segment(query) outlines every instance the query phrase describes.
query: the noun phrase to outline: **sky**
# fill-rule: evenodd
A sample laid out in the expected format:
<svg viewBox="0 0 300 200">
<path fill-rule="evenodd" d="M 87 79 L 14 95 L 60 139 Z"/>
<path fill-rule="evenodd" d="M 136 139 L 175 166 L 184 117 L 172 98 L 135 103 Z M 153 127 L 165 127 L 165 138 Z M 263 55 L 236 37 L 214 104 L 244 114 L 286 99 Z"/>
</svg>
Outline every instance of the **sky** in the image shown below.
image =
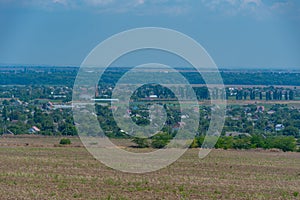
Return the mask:
<svg viewBox="0 0 300 200">
<path fill-rule="evenodd" d="M 181 32 L 191 37 L 204 47 L 219 67 L 264 68 L 300 68 L 300 0 L 186 0 L 46 0 L 0 0 L 0 65 L 37 65 L 60 66 L 79 66 L 91 50 L 102 41 L 115 34 L 129 29 L 143 27 L 161 27 L 173 29 Z"/>
</svg>

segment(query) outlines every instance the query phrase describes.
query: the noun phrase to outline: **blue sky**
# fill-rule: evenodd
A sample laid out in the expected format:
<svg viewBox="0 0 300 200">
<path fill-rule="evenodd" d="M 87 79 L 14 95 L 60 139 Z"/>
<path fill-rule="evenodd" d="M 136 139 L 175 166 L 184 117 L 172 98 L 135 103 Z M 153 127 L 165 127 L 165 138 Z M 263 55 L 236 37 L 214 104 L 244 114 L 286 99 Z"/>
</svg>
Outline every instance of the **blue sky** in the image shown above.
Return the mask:
<svg viewBox="0 0 300 200">
<path fill-rule="evenodd" d="M 174 29 L 190 36 L 200 43 L 212 57 L 218 66 L 225 67 L 247 67 L 266 68 L 275 67 L 279 68 L 294 67 L 300 67 L 300 1 L 296 0 L 198 0 L 191 1 L 185 0 L 64 0 L 0 0 L 0 64 L 6 64 L 79 66 L 88 53 L 100 42 L 112 35 L 128 29 L 149 26 L 163 27 Z"/>
</svg>

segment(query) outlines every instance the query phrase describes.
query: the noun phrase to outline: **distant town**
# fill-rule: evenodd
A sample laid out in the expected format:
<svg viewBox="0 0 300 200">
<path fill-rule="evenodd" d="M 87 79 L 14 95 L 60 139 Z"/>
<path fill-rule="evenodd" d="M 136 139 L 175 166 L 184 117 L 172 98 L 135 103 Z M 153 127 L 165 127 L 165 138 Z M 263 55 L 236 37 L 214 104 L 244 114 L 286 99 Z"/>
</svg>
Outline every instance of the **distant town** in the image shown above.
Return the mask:
<svg viewBox="0 0 300 200">
<path fill-rule="evenodd" d="M 225 85 L 225 90 L 214 88 L 209 92 L 202 79 L 196 76 L 195 72 L 182 68 L 181 72 L 190 81 L 199 102 L 200 121 L 194 146 L 201 146 L 201 141 L 209 126 L 210 118 L 210 111 L 209 100 L 215 96 L 224 96 L 228 102 L 225 125 L 222 132 L 222 137 L 217 147 L 222 148 L 281 148 L 285 150 L 296 150 L 300 140 L 300 101 L 300 72 L 295 71 L 247 70 L 221 70 Z M 72 115 L 72 89 L 78 68 L 74 67 L 0 67 L 1 80 L 0 95 L 0 106 L 1 128 L 0 132 L 3 136 L 25 134 L 35 134 L 52 136 L 69 135 L 78 135 Z M 172 138 L 180 126 L 180 117 L 190 117 L 180 115 L 180 110 L 176 104 L 177 99 L 172 92 L 158 85 L 152 84 L 140 88 L 132 95 L 131 108 L 127 113 L 138 125 L 144 125 L 150 122 L 147 110 L 139 102 L 143 102 L 147 105 L 155 102 L 164 105 L 167 112 L 173 118 L 168 120 L 161 134 L 165 136 L 160 138 L 160 143 L 156 141 L 157 147 L 163 147 L 165 143 L 162 138 Z M 80 88 L 83 92 L 81 97 L 96 102 L 98 120 L 102 128 L 109 137 L 124 138 L 130 137 L 113 122 L 112 110 L 117 108 L 111 105 L 111 101 L 118 101 L 118 99 L 110 99 L 116 81 L 127 69 L 123 68 L 119 71 L 115 69 L 106 72 L 109 78 L 100 80 L 97 85 Z M 275 141 L 279 138 L 289 140 L 290 145 L 281 146 Z M 84 90 L 94 90 L 96 94 L 84 96 Z M 247 86 L 247 76 L 257 80 Z M 188 99 L 190 95 L 182 89 L 182 96 Z M 288 77 L 284 80 L 277 80 L 278 75 Z M 143 147 L 147 141 L 135 141 Z M 274 84 L 269 83 L 273 80 Z"/>
</svg>

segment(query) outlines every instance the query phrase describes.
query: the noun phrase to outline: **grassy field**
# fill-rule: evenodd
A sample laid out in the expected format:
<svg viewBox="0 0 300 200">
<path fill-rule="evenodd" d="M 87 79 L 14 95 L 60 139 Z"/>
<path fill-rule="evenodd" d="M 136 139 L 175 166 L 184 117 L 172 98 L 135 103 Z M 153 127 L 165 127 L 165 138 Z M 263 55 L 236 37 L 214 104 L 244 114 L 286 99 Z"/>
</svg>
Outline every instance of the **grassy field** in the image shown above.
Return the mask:
<svg viewBox="0 0 300 200">
<path fill-rule="evenodd" d="M 300 153 L 291 153 L 259 151 L 214 150 L 203 160 L 197 159 L 198 149 L 189 149 L 183 157 L 168 167 L 155 172 L 144 174 L 131 174 L 119 172 L 108 168 L 95 159 L 82 147 L 78 138 L 71 138 L 73 145 L 69 147 L 58 147 L 59 138 L 23 138 L 0 138 L 0 199 L 131 199 L 300 199 Z"/>
</svg>

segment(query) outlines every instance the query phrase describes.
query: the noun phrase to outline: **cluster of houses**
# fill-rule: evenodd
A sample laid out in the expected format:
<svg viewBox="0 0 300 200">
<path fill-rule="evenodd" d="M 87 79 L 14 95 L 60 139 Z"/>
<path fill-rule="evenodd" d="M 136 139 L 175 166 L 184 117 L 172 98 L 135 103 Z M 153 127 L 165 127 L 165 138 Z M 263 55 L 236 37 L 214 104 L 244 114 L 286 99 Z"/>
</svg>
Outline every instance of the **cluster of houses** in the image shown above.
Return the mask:
<svg viewBox="0 0 300 200">
<path fill-rule="evenodd" d="M 259 113 L 264 113 L 268 115 L 266 116 L 270 116 L 276 113 L 276 111 L 272 110 L 266 110 L 264 106 L 258 105 L 255 111 L 249 107 L 244 107 L 244 112 L 246 115 L 246 120 L 252 122 L 253 126 L 260 118 Z M 269 121 L 268 124 L 267 129 L 266 127 L 265 131 L 269 131 L 273 130 L 277 132 L 285 129 L 285 126 L 281 123 L 274 123 Z M 228 111 L 229 111 L 226 117 L 231 120 L 235 121 L 239 121 L 242 120 L 241 113 L 239 113 L 236 115 L 232 115 L 230 111 L 232 110 L 229 107 Z M 226 135 L 229 136 L 233 136 L 245 134 L 247 135 L 246 133 L 232 132 L 226 132 Z"/>
<path fill-rule="evenodd" d="M 33 117 L 35 111 L 33 109 L 32 111 L 32 106 L 37 107 L 43 111 L 44 112 L 51 112 L 51 110 L 60 109 L 68 109 L 73 107 L 69 104 L 55 104 L 50 101 L 44 104 L 44 100 L 38 100 L 38 104 L 36 101 L 34 102 L 29 103 L 21 100 L 17 98 L 1 98 L 0 101 L 3 104 L 0 104 L 0 109 L 2 112 L 0 112 L 0 116 L 3 120 L 3 112 L 4 107 L 7 107 L 10 113 L 10 115 L 6 117 L 7 124 L 17 124 L 21 121 L 20 120 L 18 116 L 11 118 L 11 112 L 15 113 L 15 115 L 30 113 Z M 37 126 L 33 126 L 28 129 L 27 133 L 31 134 L 35 134 L 41 131 Z M 2 130 L 2 134 L 5 135 L 14 135 L 15 133 L 11 130 L 7 129 L 5 124 L 5 126 Z M 23 122 L 27 124 L 27 119 Z"/>
</svg>

